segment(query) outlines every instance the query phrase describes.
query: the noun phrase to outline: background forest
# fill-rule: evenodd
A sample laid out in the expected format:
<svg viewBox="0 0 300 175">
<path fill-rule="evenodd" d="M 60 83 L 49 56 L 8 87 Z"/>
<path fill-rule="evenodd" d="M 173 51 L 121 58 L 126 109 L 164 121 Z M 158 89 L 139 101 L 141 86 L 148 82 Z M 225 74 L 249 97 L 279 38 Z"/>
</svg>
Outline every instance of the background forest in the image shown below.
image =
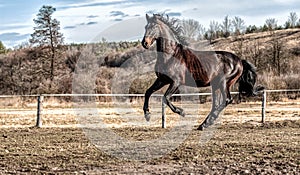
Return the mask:
<svg viewBox="0 0 300 175">
<path fill-rule="evenodd" d="M 43 6 L 34 21 L 36 25 L 28 43 L 23 44 L 13 49 L 6 49 L 0 40 L 0 94 L 7 95 L 40 94 L 49 93 L 53 94 L 72 93 L 72 87 L 73 77 L 77 67 L 92 64 L 97 67 L 96 78 L 94 93 L 111 93 L 111 81 L 117 69 L 121 69 L 124 62 L 140 54 L 146 54 L 139 41 L 132 41 L 108 42 L 103 38 L 99 43 L 81 44 L 63 44 L 63 34 L 60 32 L 59 21 L 51 17 L 56 8 L 49 6 Z M 258 83 L 264 85 L 269 89 L 300 89 L 299 74 L 300 76 L 300 20 L 295 12 L 291 12 L 287 19 L 286 23 L 282 25 L 277 25 L 277 20 L 272 18 L 266 20 L 264 26 L 246 26 L 245 22 L 239 17 L 229 18 L 227 15 L 221 23 L 214 21 L 206 28 L 197 21 L 193 20 L 185 20 L 179 21 L 183 28 L 183 34 L 190 43 L 189 47 L 198 49 L 209 50 L 224 50 L 232 52 L 244 59 L 248 60 L 256 66 L 259 76 Z M 155 75 L 153 71 L 153 74 L 142 75 L 141 77 L 133 81 L 129 93 L 144 93 L 154 79 Z M 148 60 L 143 58 L 144 64 L 149 64 L 154 62 L 150 56 Z M 86 65 L 77 65 L 79 59 L 86 59 Z M 83 77 L 82 84 L 86 83 Z"/>
</svg>

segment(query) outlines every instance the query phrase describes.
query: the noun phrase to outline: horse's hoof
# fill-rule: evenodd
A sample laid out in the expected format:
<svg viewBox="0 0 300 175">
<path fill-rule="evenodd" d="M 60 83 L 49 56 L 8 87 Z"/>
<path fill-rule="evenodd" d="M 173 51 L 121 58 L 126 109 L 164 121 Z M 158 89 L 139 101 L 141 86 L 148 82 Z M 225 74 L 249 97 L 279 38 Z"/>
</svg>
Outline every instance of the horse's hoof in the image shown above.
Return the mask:
<svg viewBox="0 0 300 175">
<path fill-rule="evenodd" d="M 177 108 L 176 114 L 177 112 L 180 116 L 185 117 L 186 114 L 185 113 L 183 109 L 179 108 Z"/>
<path fill-rule="evenodd" d="M 203 131 L 205 127 L 204 127 L 202 123 L 197 129 L 198 130 Z"/>
<path fill-rule="evenodd" d="M 150 120 L 150 116 L 151 118 L 150 112 L 145 112 L 144 116 L 147 122 L 151 121 Z"/>
<path fill-rule="evenodd" d="M 211 125 L 206 124 L 208 123 L 203 122 L 200 126 L 199 124 L 199 127 L 196 129 L 199 130 L 203 131 L 204 129 L 209 127 Z"/>
<path fill-rule="evenodd" d="M 185 117 L 185 115 L 186 115 L 184 111 L 182 110 L 180 114 L 180 116 Z"/>
</svg>

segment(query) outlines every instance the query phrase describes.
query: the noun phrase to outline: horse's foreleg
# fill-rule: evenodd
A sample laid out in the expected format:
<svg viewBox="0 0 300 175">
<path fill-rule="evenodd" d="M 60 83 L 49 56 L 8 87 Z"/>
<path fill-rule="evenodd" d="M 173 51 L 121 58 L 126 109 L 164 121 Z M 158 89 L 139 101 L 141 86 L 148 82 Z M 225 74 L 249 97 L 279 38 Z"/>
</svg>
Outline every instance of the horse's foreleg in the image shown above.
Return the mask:
<svg viewBox="0 0 300 175">
<path fill-rule="evenodd" d="M 149 103 L 149 99 L 152 94 L 153 93 L 161 88 L 165 85 L 167 84 L 165 83 L 158 78 L 157 78 L 150 88 L 148 89 L 147 90 L 145 94 L 144 107 L 143 105 L 144 116 L 147 121 L 151 120 L 150 119 Z"/>
<path fill-rule="evenodd" d="M 172 82 L 174 83 L 171 83 L 164 95 L 164 102 L 173 112 L 178 114 L 184 117 L 185 115 L 184 110 L 180 108 L 173 105 L 170 101 L 171 96 L 178 90 L 179 86 L 179 84 Z"/>
</svg>

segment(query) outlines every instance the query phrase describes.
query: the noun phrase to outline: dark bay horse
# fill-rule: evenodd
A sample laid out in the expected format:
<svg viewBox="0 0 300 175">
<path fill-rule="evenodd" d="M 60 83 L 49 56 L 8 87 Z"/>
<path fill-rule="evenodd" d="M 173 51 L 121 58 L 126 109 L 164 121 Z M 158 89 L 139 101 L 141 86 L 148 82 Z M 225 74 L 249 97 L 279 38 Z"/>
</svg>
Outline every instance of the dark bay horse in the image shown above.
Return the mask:
<svg viewBox="0 0 300 175">
<path fill-rule="evenodd" d="M 146 91 L 144 105 L 143 109 L 146 120 L 150 121 L 149 103 L 149 99 L 152 93 L 169 84 L 169 86 L 164 95 L 163 100 L 172 111 L 182 116 L 185 116 L 183 109 L 173 105 L 170 100 L 171 96 L 176 92 L 181 85 L 201 87 L 211 86 L 212 92 L 212 107 L 211 111 L 202 124 L 197 128 L 200 130 L 212 125 L 219 114 L 225 107 L 233 101 L 230 92 L 231 86 L 237 82 L 239 82 L 239 90 L 240 94 L 249 96 L 254 95 L 258 92 L 255 87 L 256 77 L 255 67 L 246 60 L 242 60 L 237 56 L 232 53 L 224 51 L 198 51 L 188 48 L 185 39 L 179 34 L 183 31 L 178 24 L 176 19 L 171 19 L 162 15 L 154 14 L 153 17 L 146 15 L 147 23 L 145 27 L 145 34 L 142 41 L 142 44 L 145 49 L 149 49 L 156 40 L 157 62 L 156 60 L 155 71 L 157 78 L 151 87 Z"/>
</svg>

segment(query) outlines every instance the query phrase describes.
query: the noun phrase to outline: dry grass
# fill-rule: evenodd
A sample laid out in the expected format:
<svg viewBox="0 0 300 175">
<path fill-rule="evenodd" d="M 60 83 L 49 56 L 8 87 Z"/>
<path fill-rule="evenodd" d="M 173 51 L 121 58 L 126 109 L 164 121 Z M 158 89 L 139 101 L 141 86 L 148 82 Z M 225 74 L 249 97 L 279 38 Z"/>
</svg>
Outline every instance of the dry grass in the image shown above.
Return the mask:
<svg viewBox="0 0 300 175">
<path fill-rule="evenodd" d="M 170 131 L 174 125 L 183 119 L 167 109 L 167 129 L 161 129 L 161 103 L 152 99 L 151 104 L 152 117 L 150 123 L 145 123 L 141 103 L 124 103 L 120 104 L 108 103 L 98 103 L 96 112 L 91 108 L 83 108 L 76 110 L 72 104 L 65 103 L 58 106 L 52 101 L 44 106 L 42 116 L 43 128 L 35 128 L 36 108 L 32 107 L 17 107 L 9 105 L 6 109 L 3 105 L 0 111 L 0 174 L 115 174 L 230 174 L 297 174 L 300 170 L 299 162 L 300 116 L 300 101 L 285 99 L 279 102 L 272 101 L 267 104 L 267 116 L 265 124 L 261 125 L 261 102 L 246 102 L 228 106 L 221 116 L 221 123 L 210 140 L 204 144 L 201 141 L 202 135 L 206 132 L 194 130 L 205 117 L 210 109 L 210 103 L 200 104 L 177 104 L 186 110 L 187 116 L 195 120 L 194 129 L 190 131 L 187 139 L 173 150 L 158 158 L 141 161 L 127 160 L 115 157 L 100 149 L 96 148 L 83 130 L 77 127 L 77 123 L 85 122 L 79 119 L 91 120 L 96 123 L 100 117 L 103 123 L 119 136 L 132 141 L 150 141 L 161 137 Z M 106 133 L 105 129 L 99 128 L 98 132 Z"/>
</svg>

